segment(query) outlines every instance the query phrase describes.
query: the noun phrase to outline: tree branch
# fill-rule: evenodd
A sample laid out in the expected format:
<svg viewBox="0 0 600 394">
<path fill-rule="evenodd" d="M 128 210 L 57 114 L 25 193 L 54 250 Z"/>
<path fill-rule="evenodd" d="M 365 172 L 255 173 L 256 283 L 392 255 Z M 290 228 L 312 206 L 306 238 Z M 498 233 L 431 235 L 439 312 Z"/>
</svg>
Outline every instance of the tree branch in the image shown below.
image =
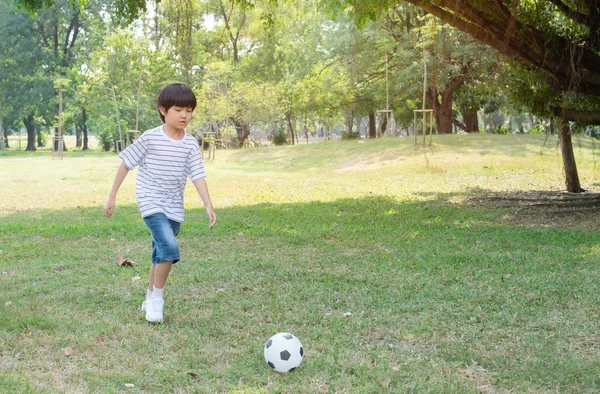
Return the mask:
<svg viewBox="0 0 600 394">
<path fill-rule="evenodd" d="M 600 97 L 600 57 L 593 50 L 580 46 L 558 35 L 548 37 L 535 27 L 520 24 L 507 7 L 499 9 L 498 2 L 482 2 L 475 0 L 407 0 L 449 24 L 496 49 L 501 53 L 524 63 L 529 64 L 545 72 L 559 89 L 566 91 L 572 90 Z M 571 55 L 572 50 L 580 51 L 581 60 L 574 69 L 571 63 Z M 573 83 L 572 77 L 581 78 Z"/>
<path fill-rule="evenodd" d="M 581 124 L 597 125 L 600 124 L 600 113 L 596 111 L 581 111 L 559 107 L 553 107 L 552 110 L 555 116 L 568 121 L 572 121 Z"/>
</svg>

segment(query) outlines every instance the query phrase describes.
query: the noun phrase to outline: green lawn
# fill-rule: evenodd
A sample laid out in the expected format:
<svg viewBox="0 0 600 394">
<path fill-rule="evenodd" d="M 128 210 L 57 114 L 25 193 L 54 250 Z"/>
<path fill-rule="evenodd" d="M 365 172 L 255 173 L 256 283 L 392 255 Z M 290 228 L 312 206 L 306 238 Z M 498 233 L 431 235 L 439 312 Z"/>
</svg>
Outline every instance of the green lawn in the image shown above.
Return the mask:
<svg viewBox="0 0 600 394">
<path fill-rule="evenodd" d="M 564 189 L 560 152 L 555 139 L 525 135 L 503 136 L 485 135 L 434 136 L 433 147 L 414 146 L 412 138 L 341 142 L 217 152 L 216 159 L 206 163 L 209 187 L 218 217 L 217 226 L 210 231 L 199 198 L 190 184 L 186 192 L 186 219 L 179 238 L 183 256 L 172 272 L 165 292 L 166 324 L 148 325 L 137 308 L 143 300 L 149 263 L 149 234 L 135 206 L 134 174 L 130 174 L 121 188 L 114 217 L 106 220 L 100 212 L 120 160 L 112 153 L 67 152 L 63 160 L 54 160 L 51 153 L 0 152 L 0 392 L 87 393 L 95 392 L 204 393 L 431 392 L 435 393 L 600 392 L 600 248 L 598 228 L 546 225 L 519 225 L 510 219 L 514 209 L 465 204 L 469 197 L 493 192 Z M 263 345 L 271 335 L 282 331 L 295 333 L 304 344 L 305 358 L 299 369 L 290 374 L 274 374 L 263 360 Z M 575 155 L 583 188 L 599 190 L 597 141 L 576 138 Z M 117 267 L 115 257 L 119 252 L 138 263 L 134 268 Z"/>
</svg>

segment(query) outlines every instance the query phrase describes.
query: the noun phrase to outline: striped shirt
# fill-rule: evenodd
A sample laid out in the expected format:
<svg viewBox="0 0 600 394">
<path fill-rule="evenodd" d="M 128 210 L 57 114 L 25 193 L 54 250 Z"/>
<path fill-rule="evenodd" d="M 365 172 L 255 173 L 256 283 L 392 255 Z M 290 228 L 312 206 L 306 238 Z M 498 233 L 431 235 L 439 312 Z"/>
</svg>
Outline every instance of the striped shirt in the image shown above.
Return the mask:
<svg viewBox="0 0 600 394">
<path fill-rule="evenodd" d="M 192 182 L 206 176 L 198 143 L 195 138 L 185 131 L 183 140 L 173 140 L 165 134 L 162 126 L 146 131 L 118 155 L 129 170 L 139 166 L 136 183 L 136 194 L 138 206 L 142 217 L 146 217 L 156 213 L 163 213 L 170 219 L 177 222 L 184 222 L 184 191 L 188 176 Z"/>
</svg>

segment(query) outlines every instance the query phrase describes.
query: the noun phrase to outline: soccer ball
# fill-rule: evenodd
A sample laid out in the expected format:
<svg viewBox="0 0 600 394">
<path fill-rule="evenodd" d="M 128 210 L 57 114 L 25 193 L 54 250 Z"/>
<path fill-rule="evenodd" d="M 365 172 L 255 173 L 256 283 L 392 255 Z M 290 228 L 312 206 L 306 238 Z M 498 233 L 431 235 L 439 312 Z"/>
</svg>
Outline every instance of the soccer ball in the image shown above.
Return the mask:
<svg viewBox="0 0 600 394">
<path fill-rule="evenodd" d="M 283 373 L 292 371 L 299 366 L 303 359 L 304 351 L 301 343 L 297 337 L 288 333 L 277 333 L 270 338 L 266 343 L 264 349 L 264 355 L 266 363 L 274 370 Z"/>
</svg>

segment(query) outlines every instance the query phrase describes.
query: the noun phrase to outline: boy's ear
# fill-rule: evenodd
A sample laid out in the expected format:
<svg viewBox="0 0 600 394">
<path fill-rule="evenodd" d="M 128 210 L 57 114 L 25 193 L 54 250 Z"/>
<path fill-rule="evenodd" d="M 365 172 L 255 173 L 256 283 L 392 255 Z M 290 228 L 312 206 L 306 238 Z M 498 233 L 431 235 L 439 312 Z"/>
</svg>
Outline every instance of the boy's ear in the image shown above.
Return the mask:
<svg viewBox="0 0 600 394">
<path fill-rule="evenodd" d="M 159 112 L 164 116 L 166 116 L 167 112 L 167 109 L 165 107 L 161 106 L 159 106 Z"/>
</svg>

